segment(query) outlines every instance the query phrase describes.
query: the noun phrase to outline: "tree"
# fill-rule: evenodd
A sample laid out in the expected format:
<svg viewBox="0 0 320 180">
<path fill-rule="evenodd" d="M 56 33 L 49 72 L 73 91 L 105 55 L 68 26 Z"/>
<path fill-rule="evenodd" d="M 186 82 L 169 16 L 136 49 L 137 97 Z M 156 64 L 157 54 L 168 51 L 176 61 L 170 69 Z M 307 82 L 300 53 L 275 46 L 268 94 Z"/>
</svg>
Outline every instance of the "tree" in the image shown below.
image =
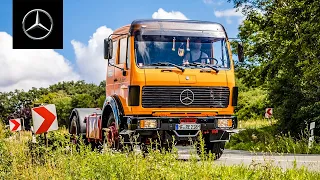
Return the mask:
<svg viewBox="0 0 320 180">
<path fill-rule="evenodd" d="M 77 108 L 91 108 L 95 107 L 95 101 L 93 97 L 91 95 L 87 94 L 77 94 L 73 96 L 72 99 L 71 103 L 72 107 Z"/>
<path fill-rule="evenodd" d="M 309 0 L 233 0 L 236 8 L 246 4 L 247 6 L 244 11 L 246 18 L 244 22 L 239 28 L 239 36 L 243 43 L 248 62 L 241 66 L 252 65 L 248 68 L 244 68 L 251 73 L 243 73 L 244 80 L 247 84 L 264 85 L 268 88 L 268 98 L 270 102 L 275 108 L 274 112 L 276 117 L 280 119 L 280 127 L 285 131 L 290 131 L 296 135 L 307 126 L 304 125 L 313 121 L 317 121 L 318 129 L 320 124 L 320 79 L 318 78 L 320 74 L 320 65 L 319 63 L 320 53 L 319 49 L 320 45 L 320 10 L 319 1 Z"/>
<path fill-rule="evenodd" d="M 60 127 L 64 125 L 67 126 L 68 122 L 68 119 L 70 115 L 72 108 L 71 104 L 72 98 L 68 95 L 62 90 L 59 90 L 61 91 L 49 93 L 45 95 L 44 95 L 37 101 L 35 103 L 54 104 L 55 104 L 56 108 L 57 116 L 58 123 Z"/>
</svg>

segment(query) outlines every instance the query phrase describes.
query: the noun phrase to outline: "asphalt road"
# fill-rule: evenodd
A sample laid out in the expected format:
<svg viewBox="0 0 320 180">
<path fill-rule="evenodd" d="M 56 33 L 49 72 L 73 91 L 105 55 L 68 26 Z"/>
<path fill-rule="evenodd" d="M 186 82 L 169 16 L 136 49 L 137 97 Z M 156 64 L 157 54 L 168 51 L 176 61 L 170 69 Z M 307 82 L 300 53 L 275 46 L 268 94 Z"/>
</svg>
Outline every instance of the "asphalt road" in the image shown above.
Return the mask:
<svg viewBox="0 0 320 180">
<path fill-rule="evenodd" d="M 251 153 L 247 151 L 233 150 L 225 150 L 221 158 L 215 161 L 216 164 L 233 165 L 238 165 L 245 164 L 243 165 L 264 164 L 270 163 L 274 166 L 278 166 L 284 169 L 293 168 L 295 159 L 296 160 L 296 164 L 298 168 L 304 166 L 309 170 L 316 171 L 320 171 L 320 155 L 316 155 L 288 154 L 278 155 L 280 154 L 271 154 L 255 153 Z M 192 156 L 189 154 L 196 154 L 195 150 L 189 146 L 177 146 L 179 156 L 178 159 L 185 160 L 189 159 Z"/>
</svg>

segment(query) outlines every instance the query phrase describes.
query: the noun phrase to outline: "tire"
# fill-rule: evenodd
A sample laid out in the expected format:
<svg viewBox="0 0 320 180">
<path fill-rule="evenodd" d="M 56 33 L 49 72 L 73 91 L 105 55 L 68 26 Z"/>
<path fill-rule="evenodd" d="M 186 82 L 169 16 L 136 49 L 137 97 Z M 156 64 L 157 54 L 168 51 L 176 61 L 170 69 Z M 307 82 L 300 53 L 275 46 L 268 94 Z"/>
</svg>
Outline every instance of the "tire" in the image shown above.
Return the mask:
<svg viewBox="0 0 320 180">
<path fill-rule="evenodd" d="M 80 137 L 82 138 L 81 140 L 84 145 L 88 145 L 89 143 L 86 138 L 86 135 L 82 135 L 80 128 L 80 125 L 78 117 L 75 115 L 74 115 L 71 120 L 69 124 L 69 128 L 70 140 L 73 144 L 75 144 L 79 145 Z"/>
<path fill-rule="evenodd" d="M 119 135 L 119 131 L 116 126 L 115 121 L 115 119 L 113 113 L 111 112 L 108 117 L 107 123 L 108 121 L 108 126 L 107 128 L 103 128 L 104 130 L 102 131 L 103 135 L 102 134 L 103 139 L 103 143 L 104 147 L 106 145 L 112 149 L 119 150 L 120 148 Z"/>
<path fill-rule="evenodd" d="M 219 159 L 222 155 L 225 147 L 225 142 L 217 142 L 215 143 L 210 143 L 211 150 L 212 150 L 211 152 L 215 154 L 215 159 L 213 160 L 215 160 Z"/>
<path fill-rule="evenodd" d="M 214 154 L 214 160 L 218 160 L 222 155 L 225 147 L 225 142 L 214 142 L 214 143 L 206 141 L 204 147 L 204 154 L 207 155 L 211 153 Z M 201 152 L 201 149 L 199 144 L 198 142 L 197 148 L 197 152 L 200 156 Z"/>
<path fill-rule="evenodd" d="M 76 115 L 74 115 L 71 120 L 69 126 L 69 132 L 71 136 L 70 138 L 71 138 L 70 140 L 75 144 L 77 144 L 77 136 L 79 136 L 80 132 L 80 128 L 79 121 Z"/>
</svg>

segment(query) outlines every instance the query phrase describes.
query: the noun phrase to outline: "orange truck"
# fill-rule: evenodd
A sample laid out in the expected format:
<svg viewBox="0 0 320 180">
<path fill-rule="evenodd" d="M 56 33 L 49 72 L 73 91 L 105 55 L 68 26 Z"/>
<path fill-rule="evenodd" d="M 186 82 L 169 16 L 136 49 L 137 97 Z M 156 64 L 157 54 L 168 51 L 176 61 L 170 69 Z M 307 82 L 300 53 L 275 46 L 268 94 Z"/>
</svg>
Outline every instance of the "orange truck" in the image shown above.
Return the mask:
<svg viewBox="0 0 320 180">
<path fill-rule="evenodd" d="M 215 154 L 216 159 L 222 156 L 225 144 L 229 140 L 231 131 L 237 128 L 237 118 L 234 114 L 234 108 L 237 104 L 238 94 L 238 89 L 235 85 L 235 72 L 230 43 L 225 29 L 221 24 L 213 22 L 189 20 L 168 20 L 143 19 L 135 20 L 130 24 L 116 30 L 104 40 L 104 58 L 107 62 L 106 85 L 106 99 L 102 108 L 76 108 L 71 112 L 69 130 L 71 134 L 82 136 L 88 142 L 103 145 L 109 145 L 116 149 L 120 149 L 131 142 L 130 137 L 137 136 L 136 140 L 142 148 L 147 147 L 150 142 L 158 141 L 159 145 L 168 148 L 172 144 L 187 144 L 191 140 L 198 142 L 201 133 L 204 140 L 206 152 L 211 152 Z M 238 43 L 238 61 L 243 62 L 243 55 L 242 46 Z"/>
</svg>

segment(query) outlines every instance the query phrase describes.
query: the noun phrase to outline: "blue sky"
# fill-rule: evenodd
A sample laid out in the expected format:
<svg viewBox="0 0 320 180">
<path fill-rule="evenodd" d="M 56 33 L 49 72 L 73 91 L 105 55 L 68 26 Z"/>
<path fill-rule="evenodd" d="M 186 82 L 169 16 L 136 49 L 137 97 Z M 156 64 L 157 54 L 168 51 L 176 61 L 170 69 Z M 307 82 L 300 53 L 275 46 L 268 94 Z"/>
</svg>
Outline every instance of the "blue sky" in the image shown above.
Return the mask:
<svg viewBox="0 0 320 180">
<path fill-rule="evenodd" d="M 152 18 L 153 13 L 158 12 L 160 16 L 159 8 L 168 13 L 181 13 L 189 19 L 215 21 L 223 24 L 227 31 L 229 37 L 236 37 L 238 32 L 237 28 L 242 17 L 239 13 L 235 12 L 234 13 L 233 4 L 222 0 L 163 0 L 159 1 L 141 0 L 136 0 L 132 1 L 126 0 L 116 0 L 112 1 L 108 0 L 64 0 L 64 50 L 53 50 L 70 62 L 74 72 L 80 73 L 78 67 L 76 64 L 77 59 L 74 48 L 74 47 L 70 41 L 75 40 L 82 43 L 83 47 L 87 45 L 89 40 L 97 30 L 99 27 L 104 26 L 113 30 L 117 28 L 130 23 L 135 19 Z M 5 32 L 12 36 L 12 0 L 0 0 L 0 32 Z M 1 51 L 0 53 L 0 65 L 1 63 Z M 0 82 L 0 92 L 1 90 L 1 80 Z M 12 86 L 16 88 L 20 86 Z"/>
</svg>

